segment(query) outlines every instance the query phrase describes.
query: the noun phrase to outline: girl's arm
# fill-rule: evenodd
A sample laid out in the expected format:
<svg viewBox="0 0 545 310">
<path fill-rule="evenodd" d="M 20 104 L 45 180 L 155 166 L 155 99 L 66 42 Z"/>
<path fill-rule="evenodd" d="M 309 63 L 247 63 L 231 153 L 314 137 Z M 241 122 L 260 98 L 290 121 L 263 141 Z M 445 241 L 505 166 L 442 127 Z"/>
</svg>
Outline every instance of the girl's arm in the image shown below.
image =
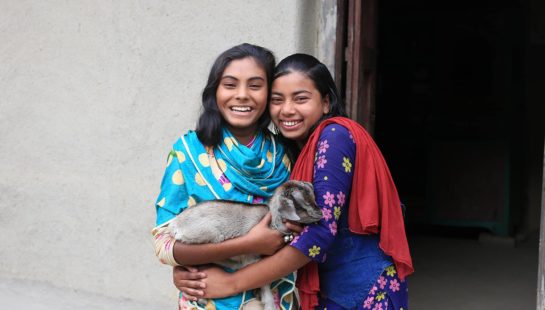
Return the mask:
<svg viewBox="0 0 545 310">
<path fill-rule="evenodd" d="M 205 290 L 195 289 L 191 292 L 197 292 L 198 296 L 209 298 L 219 298 L 229 296 L 251 289 L 258 288 L 275 280 L 283 277 L 295 271 L 309 262 L 310 259 L 292 246 L 286 246 L 274 255 L 265 258 L 257 263 L 249 265 L 241 269 L 234 273 L 228 273 L 218 268 L 203 268 L 205 278 L 200 280 L 204 285 Z"/>
<path fill-rule="evenodd" d="M 223 260 L 237 255 L 246 254 L 272 255 L 285 245 L 282 234 L 275 230 L 269 228 L 271 217 L 269 212 L 257 225 L 252 228 L 248 234 L 237 238 L 230 239 L 220 243 L 212 244 L 193 244 L 191 245 L 176 241 L 174 244 L 174 258 L 179 265 L 198 265 L 210 263 Z"/>
<path fill-rule="evenodd" d="M 175 266 L 173 272 L 173 284 L 189 299 L 196 300 L 204 295 L 203 289 L 207 286 L 202 280 L 207 277 L 207 273 L 212 273 L 217 273 L 219 277 L 226 275 L 229 275 L 220 268 L 211 266 L 202 267 L 180 266 Z M 270 263 L 282 270 L 289 270 L 293 266 L 297 266 L 306 264 L 306 262 L 299 263 L 295 261 L 284 260 L 287 264 L 287 266 L 281 266 L 272 259 L 270 259 Z M 303 227 L 296 223 L 286 222 L 284 225 L 296 235 L 298 235 L 303 231 Z M 256 283 L 266 282 L 270 276 L 280 278 L 277 274 L 267 274 L 257 271 L 247 270 L 245 273 L 258 272 L 264 276 L 262 279 L 256 279 Z M 225 294 L 226 297 L 230 292 L 235 291 L 235 287 L 233 290 L 229 290 L 229 293 L 213 289 L 212 291 L 218 294 Z M 262 265 L 262 268 L 272 270 L 267 265 Z M 217 283 L 223 283 L 230 280 L 221 280 Z M 245 277 L 241 273 L 239 277 Z M 252 285 L 252 283 L 248 283 L 245 285 Z M 298 250 L 291 249 L 296 252 Z M 217 272 L 213 270 L 217 268 Z M 286 274 L 291 273 L 290 270 Z M 207 272 L 202 272 L 204 269 Z M 286 249 L 291 247 L 285 247 Z M 310 261 L 308 259 L 304 261 Z M 281 271 L 282 274 L 285 271 Z"/>
<path fill-rule="evenodd" d="M 322 262 L 337 233 L 337 221 L 340 217 L 342 212 L 348 205 L 348 199 L 350 191 L 355 153 L 355 145 L 348 132 L 344 127 L 336 125 L 326 127 L 320 137 L 317 160 L 315 164 L 316 170 L 313 181 L 315 190 L 317 204 L 321 206 L 324 216 L 321 221 L 317 224 L 307 226 L 308 229 L 295 239 L 290 246 L 285 247 L 274 255 L 241 269 L 234 273 L 229 274 L 215 268 L 201 270 L 205 278 L 194 277 L 189 280 L 190 273 L 179 272 L 174 275 L 174 284 L 189 297 L 203 296 L 213 298 L 225 297 L 246 290 L 256 288 L 280 278 L 296 270 L 311 260 Z M 178 285 L 182 283 L 188 286 Z M 201 284 L 205 285 L 204 289 Z"/>
<path fill-rule="evenodd" d="M 157 226 L 152 231 L 155 241 L 155 252 L 161 262 L 171 265 L 196 265 L 209 263 L 222 260 L 230 257 L 242 254 L 254 254 L 271 255 L 284 245 L 283 239 L 280 233 L 269 228 L 270 215 L 267 216 L 246 235 L 217 244 L 189 245 L 177 241 L 170 236 L 166 228 L 167 223 L 183 210 L 188 204 L 189 195 L 183 181 L 182 170 L 177 157 L 181 156 L 176 143 L 169 155 L 165 172 L 161 184 L 161 191 L 156 201 Z"/>
</svg>

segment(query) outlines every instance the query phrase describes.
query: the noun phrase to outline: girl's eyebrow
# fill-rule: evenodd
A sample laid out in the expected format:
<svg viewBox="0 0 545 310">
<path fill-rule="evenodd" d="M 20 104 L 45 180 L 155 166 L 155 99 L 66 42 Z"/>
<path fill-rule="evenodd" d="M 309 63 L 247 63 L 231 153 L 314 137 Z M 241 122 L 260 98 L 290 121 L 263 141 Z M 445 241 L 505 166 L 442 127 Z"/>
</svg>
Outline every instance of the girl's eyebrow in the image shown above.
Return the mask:
<svg viewBox="0 0 545 310">
<path fill-rule="evenodd" d="M 306 90 L 297 90 L 299 91 L 296 91 L 292 94 L 295 95 L 293 96 L 298 95 L 302 93 L 307 93 L 312 94 L 310 91 Z"/>
<path fill-rule="evenodd" d="M 253 76 L 255 77 L 251 77 L 247 80 L 251 81 L 256 80 L 260 80 L 265 81 L 265 79 L 263 77 L 259 76 Z M 233 76 L 229 75 L 224 75 L 226 76 L 222 76 L 221 80 L 226 79 L 233 79 L 238 81 L 239 79 Z"/>
<path fill-rule="evenodd" d="M 292 96 L 294 96 L 304 93 L 313 94 L 309 91 L 305 90 L 299 90 L 294 92 L 293 91 Z M 271 91 L 271 94 L 276 95 L 284 95 L 280 92 L 274 91 Z"/>
</svg>

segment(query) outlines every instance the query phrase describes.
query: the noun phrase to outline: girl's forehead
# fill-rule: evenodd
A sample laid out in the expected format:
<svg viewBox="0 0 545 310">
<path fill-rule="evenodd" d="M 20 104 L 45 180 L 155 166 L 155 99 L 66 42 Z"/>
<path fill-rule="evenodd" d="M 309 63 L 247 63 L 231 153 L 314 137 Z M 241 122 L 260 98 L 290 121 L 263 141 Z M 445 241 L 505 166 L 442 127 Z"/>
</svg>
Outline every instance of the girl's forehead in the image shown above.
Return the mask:
<svg viewBox="0 0 545 310">
<path fill-rule="evenodd" d="M 297 71 L 294 71 L 278 77 L 273 81 L 273 89 L 285 89 L 300 88 L 302 87 L 307 88 L 311 88 L 316 89 L 314 81 L 305 74 L 301 72 Z"/>
<path fill-rule="evenodd" d="M 229 62 L 223 71 L 220 77 L 232 76 L 241 77 L 245 77 L 249 76 L 254 77 L 258 76 L 266 80 L 266 73 L 262 65 L 252 57 L 246 57 L 239 59 L 235 59 Z"/>
<path fill-rule="evenodd" d="M 243 68 L 247 68 L 258 69 L 263 70 L 261 65 L 252 57 L 244 57 L 246 58 L 235 59 L 231 60 L 226 66 L 224 70 L 224 72 L 230 70 Z"/>
</svg>

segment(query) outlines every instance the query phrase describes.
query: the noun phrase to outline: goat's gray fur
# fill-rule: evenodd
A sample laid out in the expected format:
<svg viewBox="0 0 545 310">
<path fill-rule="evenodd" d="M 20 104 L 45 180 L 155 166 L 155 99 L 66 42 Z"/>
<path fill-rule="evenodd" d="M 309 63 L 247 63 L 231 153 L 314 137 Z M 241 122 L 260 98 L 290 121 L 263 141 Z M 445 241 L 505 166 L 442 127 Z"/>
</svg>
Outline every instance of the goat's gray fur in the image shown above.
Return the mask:
<svg viewBox="0 0 545 310">
<path fill-rule="evenodd" d="M 306 224 L 316 222 L 321 219 L 322 215 L 320 208 L 316 205 L 312 183 L 300 181 L 287 181 L 276 189 L 268 204 L 251 204 L 222 200 L 216 200 L 204 201 L 183 211 L 169 225 L 170 233 L 175 239 L 187 244 L 219 243 L 229 239 L 245 235 L 270 211 L 272 216 L 270 227 L 285 234 L 291 233 L 282 222 L 286 220 Z M 260 259 L 260 255 L 240 255 L 221 262 L 215 264 L 234 269 L 239 269 Z M 261 300 L 264 304 L 264 309 L 269 310 L 275 309 L 274 301 L 268 285 L 261 288 Z"/>
</svg>

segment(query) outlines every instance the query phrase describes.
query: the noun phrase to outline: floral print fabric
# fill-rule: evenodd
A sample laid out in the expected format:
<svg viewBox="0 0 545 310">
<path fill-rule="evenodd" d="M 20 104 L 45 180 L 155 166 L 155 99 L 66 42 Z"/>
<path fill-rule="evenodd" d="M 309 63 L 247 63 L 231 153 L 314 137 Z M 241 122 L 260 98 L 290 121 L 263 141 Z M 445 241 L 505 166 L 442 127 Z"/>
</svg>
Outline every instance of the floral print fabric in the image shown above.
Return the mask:
<svg viewBox="0 0 545 310">
<path fill-rule="evenodd" d="M 353 173 L 352 167 L 355 156 L 355 145 L 347 129 L 339 125 L 330 125 L 325 128 L 320 137 L 315 157 L 314 174 L 314 179 L 313 183 L 315 192 L 316 202 L 322 208 L 323 217 L 318 223 L 307 226 L 302 233 L 293 240 L 290 244 L 316 262 L 323 262 L 326 258 L 326 252 L 333 242 L 337 232 L 338 221 L 343 211 L 348 205 L 347 197 L 350 191 Z"/>
<path fill-rule="evenodd" d="M 347 212 L 349 203 L 356 147 L 355 142 L 350 133 L 345 127 L 337 124 L 327 125 L 321 133 L 316 150 L 314 168 L 314 184 L 316 203 L 322 208 L 323 218 L 316 224 L 312 224 L 306 227 L 301 234 L 292 241 L 291 245 L 313 260 L 319 263 L 327 261 L 327 252 L 333 243 L 337 234 L 337 229 L 342 212 Z M 365 298 L 361 302 L 361 309 L 383 310 L 388 309 L 402 309 L 407 310 L 407 285 L 399 279 L 394 266 L 386 268 Z M 319 309 L 343 309 L 338 305 L 328 299 L 321 298 Z"/>
<path fill-rule="evenodd" d="M 392 309 L 399 310 L 408 310 L 408 289 L 406 281 L 399 280 L 395 266 L 392 265 L 386 268 L 382 274 L 377 280 L 360 305 L 356 309 L 363 310 L 388 310 Z M 343 308 L 329 299 L 322 298 L 319 305 L 314 310 L 341 310 Z"/>
</svg>

